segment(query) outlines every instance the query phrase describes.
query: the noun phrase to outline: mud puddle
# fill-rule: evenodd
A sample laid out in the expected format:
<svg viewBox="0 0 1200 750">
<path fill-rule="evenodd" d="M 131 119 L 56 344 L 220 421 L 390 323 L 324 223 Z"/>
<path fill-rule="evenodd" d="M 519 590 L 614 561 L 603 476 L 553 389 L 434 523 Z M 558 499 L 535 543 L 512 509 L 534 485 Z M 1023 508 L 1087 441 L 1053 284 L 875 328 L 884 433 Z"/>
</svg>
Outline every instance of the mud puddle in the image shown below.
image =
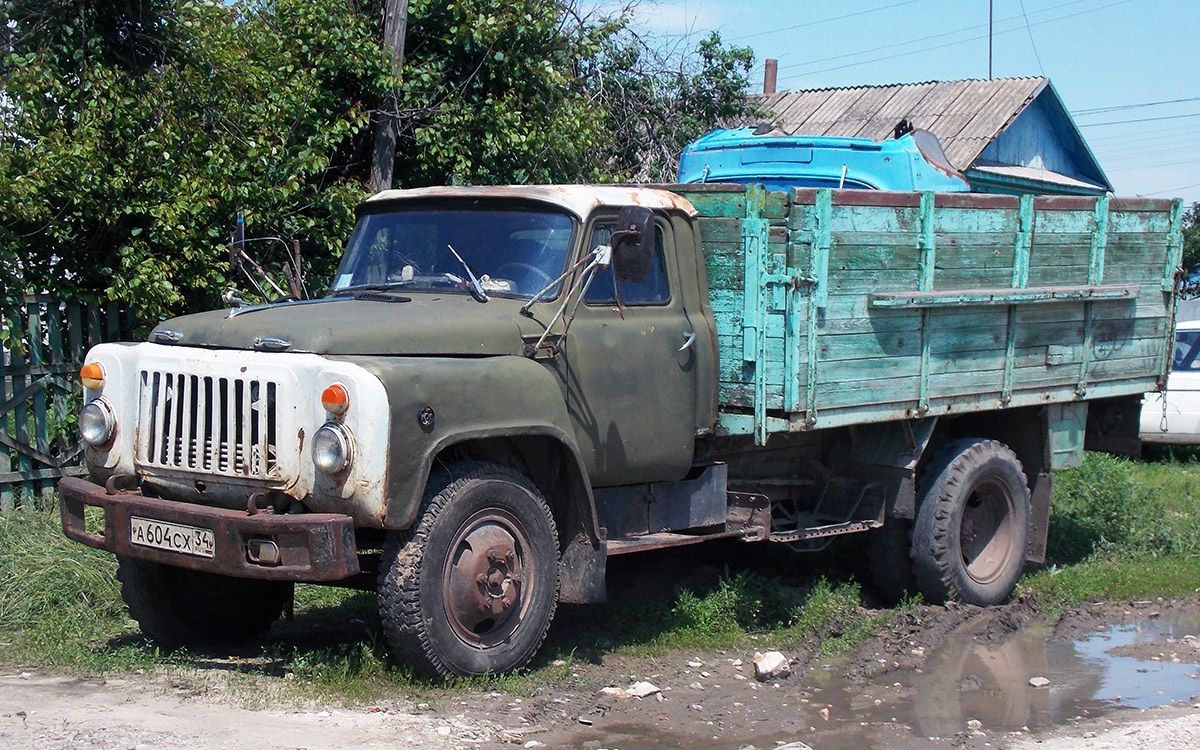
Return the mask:
<svg viewBox="0 0 1200 750">
<path fill-rule="evenodd" d="M 565 745 L 588 750 L 603 748 L 626 750 L 703 747 L 718 750 L 800 741 L 819 749 L 929 746 L 929 738 L 963 739 L 978 731 L 993 735 L 1064 725 L 1083 717 L 1095 717 L 1123 708 L 1149 708 L 1196 700 L 1200 693 L 1200 612 L 1166 614 L 1117 625 L 1079 640 L 1058 640 L 1048 625 L 1032 623 L 999 643 L 978 637 L 981 626 L 963 628 L 926 656 L 920 668 L 896 669 L 867 680 L 851 680 L 837 664 L 811 670 L 802 678 L 793 677 L 774 689 L 764 685 L 775 700 L 758 701 L 754 695 L 692 714 L 687 720 L 663 704 L 636 718 L 629 716 L 574 733 Z M 685 699 L 677 693 L 670 702 Z"/>
</svg>

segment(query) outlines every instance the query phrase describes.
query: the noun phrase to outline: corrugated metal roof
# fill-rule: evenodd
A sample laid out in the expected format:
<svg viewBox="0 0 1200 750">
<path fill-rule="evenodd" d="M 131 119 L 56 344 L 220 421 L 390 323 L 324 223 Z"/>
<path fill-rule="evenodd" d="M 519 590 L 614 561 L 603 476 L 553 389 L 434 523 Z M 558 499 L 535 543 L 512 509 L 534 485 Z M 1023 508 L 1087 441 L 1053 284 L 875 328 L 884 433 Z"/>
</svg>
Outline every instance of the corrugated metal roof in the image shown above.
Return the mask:
<svg viewBox="0 0 1200 750">
<path fill-rule="evenodd" d="M 950 161 L 961 170 L 969 167 L 989 143 L 1031 103 L 1047 84 L 1045 77 L 985 80 L 937 81 L 918 83 L 787 92 L 756 97 L 764 111 L 772 113 L 772 121 L 791 135 L 855 136 L 881 140 L 892 136 L 895 125 L 906 117 L 917 127 L 932 131 L 939 139 Z"/>
</svg>

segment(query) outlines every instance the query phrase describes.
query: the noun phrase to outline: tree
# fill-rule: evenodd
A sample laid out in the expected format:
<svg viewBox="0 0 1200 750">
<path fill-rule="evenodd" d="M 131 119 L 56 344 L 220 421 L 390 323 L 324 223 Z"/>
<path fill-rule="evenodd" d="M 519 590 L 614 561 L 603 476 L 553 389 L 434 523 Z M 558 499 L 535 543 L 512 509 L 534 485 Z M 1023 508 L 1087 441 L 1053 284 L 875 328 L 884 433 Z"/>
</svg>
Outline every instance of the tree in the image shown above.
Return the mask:
<svg viewBox="0 0 1200 750">
<path fill-rule="evenodd" d="M 125 302 L 146 322 L 174 312 L 212 308 L 231 279 L 226 242 L 238 212 L 244 212 L 249 235 L 307 239 L 312 287 L 329 277 L 367 186 L 373 144 L 372 115 L 398 114 L 399 133 L 394 182 L 399 187 L 454 183 L 504 183 L 671 179 L 681 146 L 720 120 L 746 111 L 745 74 L 751 63 L 750 50 L 726 49 L 715 35 L 684 55 L 660 53 L 628 30 L 625 14 L 584 16 L 563 2 L 531 0 L 410 0 L 403 66 L 397 75 L 385 45 L 384 0 L 0 0 L 0 27 L 9 31 L 0 59 L 4 97 L 0 99 L 0 294 L 36 291 Z"/>
<path fill-rule="evenodd" d="M 1185 270 L 1189 271 L 1200 263 L 1200 203 L 1193 203 L 1191 207 L 1185 210 L 1182 217 L 1183 237 L 1183 260 L 1182 265 Z"/>
<path fill-rule="evenodd" d="M 0 197 L 0 246 L 17 279 L 8 278 L 8 294 L 29 290 L 125 301 L 151 320 L 171 311 L 211 307 L 228 281 L 225 242 L 237 212 L 244 211 L 251 230 L 260 234 L 307 237 L 321 248 L 336 248 L 352 223 L 352 207 L 364 194 L 355 161 L 369 118 L 369 103 L 381 100 L 389 69 L 365 22 L 340 0 L 255 0 L 227 6 L 216 2 L 137 0 L 80 3 L 60 1 L 50 3 L 8 2 L 0 6 L 13 33 L 12 50 L 3 58 L 4 88 L 10 102 L 0 154 L 0 176 L 8 188 Z M 334 253 L 314 253 L 325 274 Z"/>
</svg>

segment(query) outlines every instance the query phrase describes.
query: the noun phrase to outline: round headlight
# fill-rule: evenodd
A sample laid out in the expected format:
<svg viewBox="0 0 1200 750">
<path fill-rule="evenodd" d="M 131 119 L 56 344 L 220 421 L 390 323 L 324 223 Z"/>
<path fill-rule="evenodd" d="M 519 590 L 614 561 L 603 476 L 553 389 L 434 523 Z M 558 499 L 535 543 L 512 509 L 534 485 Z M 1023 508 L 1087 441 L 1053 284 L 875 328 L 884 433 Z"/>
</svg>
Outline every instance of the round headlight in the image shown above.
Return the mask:
<svg viewBox="0 0 1200 750">
<path fill-rule="evenodd" d="M 80 435 L 84 441 L 93 446 L 102 446 L 111 440 L 115 431 L 116 423 L 115 416 L 110 406 L 101 398 L 88 403 L 80 410 L 78 422 Z"/>
<path fill-rule="evenodd" d="M 351 436 L 348 429 L 343 425 L 336 423 L 327 423 L 317 430 L 313 437 L 312 446 L 312 458 L 316 467 L 323 472 L 330 474 L 335 474 L 344 470 L 350 465 L 352 459 L 351 452 Z"/>
</svg>

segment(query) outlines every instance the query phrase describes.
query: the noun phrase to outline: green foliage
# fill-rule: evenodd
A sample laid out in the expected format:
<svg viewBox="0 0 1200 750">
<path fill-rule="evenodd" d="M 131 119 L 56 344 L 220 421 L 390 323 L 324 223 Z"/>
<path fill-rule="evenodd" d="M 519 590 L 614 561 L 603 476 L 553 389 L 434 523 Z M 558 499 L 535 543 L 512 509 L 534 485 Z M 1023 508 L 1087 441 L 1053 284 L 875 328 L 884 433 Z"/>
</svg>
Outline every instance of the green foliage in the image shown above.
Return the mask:
<svg viewBox="0 0 1200 750">
<path fill-rule="evenodd" d="M 588 81 L 592 97 L 603 106 L 605 130 L 616 135 L 595 158 L 602 171 L 596 178 L 642 182 L 675 182 L 681 149 L 689 142 L 722 123 L 745 120 L 760 113 L 746 98 L 747 75 L 753 64 L 753 51 L 747 47 L 723 47 L 719 33 L 713 32 L 699 43 L 695 54 L 678 59 L 667 57 L 638 37 L 624 30 L 609 37 L 597 56 L 585 61 L 581 76 Z"/>
<path fill-rule="evenodd" d="M 9 188 L 0 198 L 0 247 L 19 284 L 30 290 L 125 301 L 150 319 L 171 310 L 211 306 L 228 280 L 223 245 L 238 210 L 243 210 L 253 233 L 305 237 L 320 247 L 335 247 L 352 223 L 351 206 L 364 194 L 360 182 L 347 178 L 340 163 L 363 135 L 369 116 L 363 101 L 380 97 L 386 80 L 385 61 L 361 18 L 337 0 L 249 0 L 228 6 L 216 2 L 155 2 L 118 2 L 99 8 L 110 24 L 90 24 L 90 4 L 51 4 L 41 16 L 18 5 L 2 6 L 15 30 L 13 51 L 4 58 L 7 136 L 0 147 L 0 177 Z M 327 272 L 331 254 L 316 254 Z M 77 11 L 77 22 L 59 16 Z"/>
<path fill-rule="evenodd" d="M 1200 203 L 1195 203 L 1183 213 L 1183 242 L 1184 240 L 1182 267 L 1186 270 L 1190 270 L 1200 263 Z"/>
<path fill-rule="evenodd" d="M 1104 454 L 1087 453 L 1082 467 L 1056 473 L 1050 523 L 1049 554 L 1056 563 L 1072 563 L 1094 556 L 1110 559 L 1127 559 L 1163 555 L 1194 555 L 1200 552 L 1200 530 L 1196 525 L 1191 492 L 1200 476 L 1200 471 L 1189 476 L 1187 468 L 1180 471 L 1180 464 L 1140 464 Z"/>
<path fill-rule="evenodd" d="M 238 212 L 245 212 L 248 235 L 303 239 L 312 289 L 329 277 L 365 187 L 371 149 L 371 115 L 398 89 L 400 134 L 395 181 L 398 187 L 451 183 L 500 183 L 670 179 L 681 145 L 726 118 L 746 112 L 745 75 L 752 61 L 749 49 L 725 49 L 716 35 L 669 62 L 627 32 L 622 16 L 581 17 L 568 3 L 533 0 L 414 0 L 410 3 L 405 65 L 397 78 L 381 44 L 382 2 L 369 0 L 362 7 L 340 0 L 100 0 L 93 2 L 7 0 L 0 2 L 0 21 L 11 31 L 11 44 L 0 56 L 0 182 L 0 297 L 30 291 L 123 302 L 147 322 L 169 313 L 212 308 L 229 282 L 226 242 Z M 251 245 L 256 256 L 277 244 Z"/>
</svg>

